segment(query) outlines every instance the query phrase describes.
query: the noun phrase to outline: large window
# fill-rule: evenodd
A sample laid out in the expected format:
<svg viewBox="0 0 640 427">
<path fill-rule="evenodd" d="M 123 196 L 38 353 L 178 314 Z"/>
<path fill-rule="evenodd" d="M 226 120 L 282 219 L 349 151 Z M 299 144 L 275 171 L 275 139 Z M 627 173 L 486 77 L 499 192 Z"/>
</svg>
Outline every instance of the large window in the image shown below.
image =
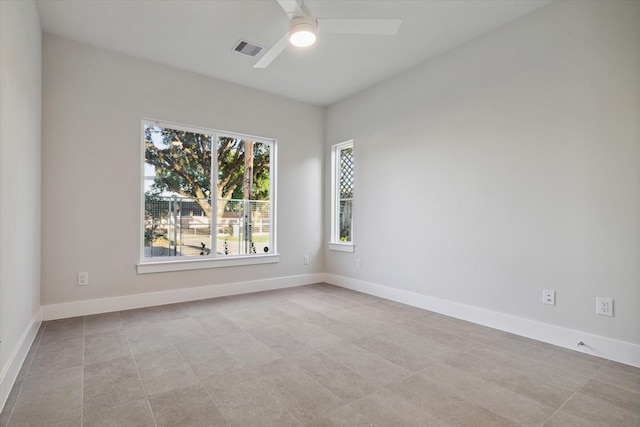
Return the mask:
<svg viewBox="0 0 640 427">
<path fill-rule="evenodd" d="M 228 262 L 208 263 L 207 267 L 273 262 L 264 260 L 275 254 L 274 175 L 275 142 L 269 139 L 153 121 L 143 121 L 144 167 L 142 237 L 142 261 L 138 268 L 139 272 L 166 271 L 165 269 L 145 268 L 145 264 L 180 264 L 168 270 L 185 269 L 184 261 L 223 260 Z M 203 268 L 202 263 L 196 267 L 190 266 L 185 268 Z"/>
<path fill-rule="evenodd" d="M 332 208 L 331 236 L 330 249 L 353 252 L 353 208 L 354 186 L 354 161 L 353 140 L 332 146 Z"/>
</svg>

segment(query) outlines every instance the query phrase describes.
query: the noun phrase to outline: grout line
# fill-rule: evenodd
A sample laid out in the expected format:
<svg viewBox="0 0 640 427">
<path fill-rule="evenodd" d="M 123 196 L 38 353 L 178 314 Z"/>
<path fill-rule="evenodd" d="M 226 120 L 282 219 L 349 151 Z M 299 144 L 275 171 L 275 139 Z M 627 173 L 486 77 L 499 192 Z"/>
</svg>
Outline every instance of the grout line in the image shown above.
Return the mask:
<svg viewBox="0 0 640 427">
<path fill-rule="evenodd" d="M 143 392 L 154 423 L 154 426 L 157 427 L 157 423 L 150 402 L 149 397 L 147 393 L 146 388 L 142 379 L 141 376 L 135 355 L 133 351 L 123 322 L 123 328 L 122 330 L 125 336 L 130 352 L 130 354 L 133 360 L 141 387 L 142 387 Z"/>
<path fill-rule="evenodd" d="M 227 426 L 231 426 L 229 422 L 217 406 L 213 400 L 209 392 L 202 382 L 202 381 L 199 375 L 197 375 L 189 363 L 186 359 L 175 340 L 167 332 L 162 323 L 165 323 L 161 321 L 161 327 L 165 332 L 183 361 L 189 368 L 192 373 L 196 379 L 201 388 L 205 391 L 211 403 L 216 409 L 222 418 L 225 422 Z M 187 319 L 191 319 L 195 320 L 187 312 Z M 190 387 L 189 386 L 180 388 L 180 390 Z M 179 320 L 178 318 L 173 320 Z"/>
<path fill-rule="evenodd" d="M 565 402 L 563 402 L 540 426 L 542 427 L 550 421 L 575 395 L 579 393 L 582 388 L 592 380 L 593 380 L 598 373 L 607 365 L 605 361 L 594 374 L 590 377 L 567 398 Z"/>
<path fill-rule="evenodd" d="M 247 371 L 244 367 L 239 368 L 244 372 L 249 375 L 256 376 L 255 381 L 257 381 L 260 386 L 264 389 L 271 398 L 275 401 L 287 412 L 304 427 L 305 423 L 297 416 L 274 394 L 272 389 L 263 381 L 262 377 L 252 372 Z M 292 368 L 296 369 L 295 367 Z"/>
<path fill-rule="evenodd" d="M 43 332 L 38 331 L 36 334 L 36 339 L 32 344 L 34 352 L 32 358 L 28 361 L 28 365 L 25 370 L 24 377 L 20 383 L 18 391 L 10 411 L 7 421 L 7 426 L 11 425 L 11 419 L 13 415 L 14 411 L 17 404 L 21 395 L 24 384 L 29 375 L 30 370 L 38 350 L 42 336 L 43 336 L 47 326 L 47 322 L 41 322 L 45 325 L 41 326 Z M 31 347 L 26 354 L 28 355 L 31 350 Z M 10 394 L 12 390 L 10 390 L 9 393 Z M 16 384 L 14 383 L 13 388 Z M 18 372 L 18 377 L 20 374 Z M 23 366 L 21 369 L 25 367 Z"/>
</svg>

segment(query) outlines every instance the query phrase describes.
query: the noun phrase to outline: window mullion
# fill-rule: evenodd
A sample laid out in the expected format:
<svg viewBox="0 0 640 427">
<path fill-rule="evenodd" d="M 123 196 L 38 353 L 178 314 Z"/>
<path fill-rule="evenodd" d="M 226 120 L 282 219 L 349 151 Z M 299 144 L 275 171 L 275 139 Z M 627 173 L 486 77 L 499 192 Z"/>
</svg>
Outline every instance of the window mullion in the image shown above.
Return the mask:
<svg viewBox="0 0 640 427">
<path fill-rule="evenodd" d="M 210 216 L 210 255 L 217 258 L 217 250 L 218 214 L 218 199 L 217 195 L 218 177 L 218 137 L 217 133 L 211 133 L 211 156 L 210 189 L 211 187 L 210 196 L 210 204 L 212 207 Z"/>
</svg>

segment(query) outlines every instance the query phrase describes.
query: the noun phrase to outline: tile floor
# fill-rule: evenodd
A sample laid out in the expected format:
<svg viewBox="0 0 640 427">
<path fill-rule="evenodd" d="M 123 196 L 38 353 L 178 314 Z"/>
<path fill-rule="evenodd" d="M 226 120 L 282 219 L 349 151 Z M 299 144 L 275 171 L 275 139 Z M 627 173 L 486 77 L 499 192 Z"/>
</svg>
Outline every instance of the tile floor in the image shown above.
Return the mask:
<svg viewBox="0 0 640 427">
<path fill-rule="evenodd" d="M 0 419 L 0 426 L 426 426 L 640 426 L 640 369 L 627 366 L 326 284 L 316 285 L 60 320 L 43 323 Z"/>
</svg>

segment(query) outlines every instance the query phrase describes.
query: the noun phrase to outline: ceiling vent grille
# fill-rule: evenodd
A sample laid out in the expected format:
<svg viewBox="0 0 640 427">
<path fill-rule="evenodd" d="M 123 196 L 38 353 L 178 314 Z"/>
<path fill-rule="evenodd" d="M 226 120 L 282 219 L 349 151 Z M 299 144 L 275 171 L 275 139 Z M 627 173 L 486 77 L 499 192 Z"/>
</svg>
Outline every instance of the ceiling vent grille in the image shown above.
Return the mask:
<svg viewBox="0 0 640 427">
<path fill-rule="evenodd" d="M 260 53 L 263 47 L 253 43 L 244 40 L 240 40 L 233 49 L 235 51 L 249 56 L 254 57 Z"/>
</svg>

